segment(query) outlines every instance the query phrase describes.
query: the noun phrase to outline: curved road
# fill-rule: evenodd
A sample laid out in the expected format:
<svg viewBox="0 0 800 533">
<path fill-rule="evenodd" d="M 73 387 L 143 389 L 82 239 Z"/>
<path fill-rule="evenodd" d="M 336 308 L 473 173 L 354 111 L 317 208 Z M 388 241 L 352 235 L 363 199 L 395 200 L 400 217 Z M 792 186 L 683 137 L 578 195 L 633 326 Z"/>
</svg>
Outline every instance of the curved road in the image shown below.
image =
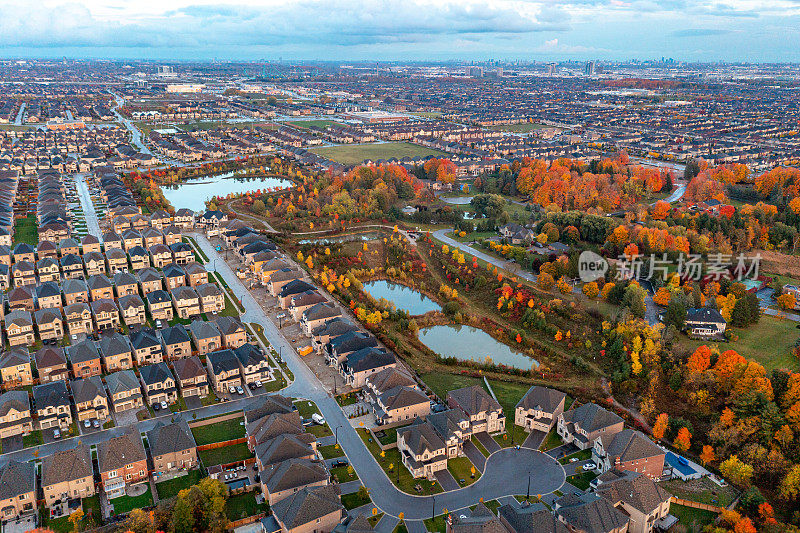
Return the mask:
<svg viewBox="0 0 800 533">
<path fill-rule="evenodd" d="M 373 504 L 388 515 L 396 517 L 402 512 L 405 520 L 418 520 L 429 518 L 434 507 L 438 516 L 444 509 L 457 510 L 476 504 L 482 496 L 486 502 L 499 497 L 526 493 L 528 480 L 527 473 L 532 473 L 531 494 L 548 494 L 564 484 L 565 474 L 560 464 L 545 454 L 524 447 L 519 450 L 508 448 L 494 453 L 487 461 L 486 471 L 481 478 L 471 486 L 433 496 L 416 496 L 402 492 L 390 481 L 336 402 L 311 369 L 307 366 L 237 277 L 207 238 L 203 234 L 193 233 L 193 237 L 206 255 L 212 262 L 216 259 L 217 272 L 222 276 L 246 308 L 241 318 L 244 322 L 255 322 L 263 327 L 265 335 L 274 348 L 279 348 L 296 379 L 281 393 L 314 401 L 332 429 L 338 428 L 338 441 L 363 484 L 370 489 Z"/>
<path fill-rule="evenodd" d="M 112 92 L 112 96 L 115 98 L 116 104 L 112 109 L 112 110 L 118 121 L 124 125 L 131 135 L 131 142 L 143 153 L 152 155 L 152 153 L 147 146 L 143 143 L 140 130 L 133 125 L 130 121 L 122 116 L 117 110 L 117 108 L 122 106 L 124 102 L 123 98 Z"/>
</svg>

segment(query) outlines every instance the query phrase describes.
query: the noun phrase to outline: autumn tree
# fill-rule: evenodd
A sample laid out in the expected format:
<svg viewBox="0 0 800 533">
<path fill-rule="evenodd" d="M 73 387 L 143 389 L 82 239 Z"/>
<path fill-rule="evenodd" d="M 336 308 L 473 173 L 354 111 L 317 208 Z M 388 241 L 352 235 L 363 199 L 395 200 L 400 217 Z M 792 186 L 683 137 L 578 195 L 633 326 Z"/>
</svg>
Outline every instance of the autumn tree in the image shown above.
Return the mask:
<svg viewBox="0 0 800 533">
<path fill-rule="evenodd" d="M 753 475 L 753 467 L 750 465 L 740 460 L 737 455 L 734 454 L 720 464 L 720 471 L 723 476 L 738 485 L 745 486 L 749 485 Z"/>
<path fill-rule="evenodd" d="M 673 443 L 678 450 L 684 451 L 688 450 L 690 446 L 692 436 L 687 427 L 683 426 L 685 427 L 681 427 Z"/>
<path fill-rule="evenodd" d="M 713 447 L 710 445 L 703 445 L 702 451 L 699 457 L 704 466 L 709 464 L 715 460 L 716 458 Z"/>
<path fill-rule="evenodd" d="M 796 307 L 796 299 L 794 295 L 787 293 L 781 295 L 777 297 L 777 302 L 780 308 L 785 311 L 792 310 Z"/>
<path fill-rule="evenodd" d="M 599 291 L 598 286 L 596 282 L 592 281 L 584 284 L 582 288 L 582 292 L 589 298 L 593 299 L 598 296 Z"/>
<path fill-rule="evenodd" d="M 669 417 L 668 417 L 667 413 L 661 413 L 657 417 L 652 429 L 652 433 L 654 438 L 658 440 L 663 439 L 668 426 Z"/>
</svg>

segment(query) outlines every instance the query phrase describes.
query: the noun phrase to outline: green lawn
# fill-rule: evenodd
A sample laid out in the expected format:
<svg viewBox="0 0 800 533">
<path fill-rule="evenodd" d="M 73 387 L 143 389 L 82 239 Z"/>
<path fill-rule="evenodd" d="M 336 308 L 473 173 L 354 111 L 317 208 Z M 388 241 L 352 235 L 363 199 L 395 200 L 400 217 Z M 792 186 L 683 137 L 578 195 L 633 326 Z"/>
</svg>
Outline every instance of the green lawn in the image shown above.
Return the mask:
<svg viewBox="0 0 800 533">
<path fill-rule="evenodd" d="M 217 402 L 216 401 L 217 398 L 213 390 L 209 389 L 209 394 L 201 398 L 201 404 L 204 406 L 212 405 Z"/>
<path fill-rule="evenodd" d="M 795 371 L 800 370 L 800 363 L 791 353 L 794 343 L 800 335 L 800 330 L 795 322 L 766 315 L 762 315 L 758 324 L 745 328 L 732 328 L 733 332 L 739 336 L 738 340 L 725 343 L 717 343 L 721 351 L 732 349 L 736 351 L 746 358 L 754 360 L 765 367 L 768 372 L 777 368 L 785 368 Z M 704 344 L 709 346 L 716 343 L 707 341 L 693 340 L 681 335 L 679 339 L 679 344 L 688 350 L 694 351 L 698 347 Z M 763 342 L 767 338 L 771 342 Z"/>
<path fill-rule="evenodd" d="M 318 447 L 318 449 L 324 459 L 331 459 L 343 456 L 344 454 L 340 446 L 337 450 L 335 443 L 331 445 Z"/>
<path fill-rule="evenodd" d="M 294 121 L 286 122 L 286 124 L 296 127 L 303 128 L 307 128 L 314 127 L 323 129 L 329 126 L 334 125 L 339 125 L 339 126 L 343 125 L 339 122 L 331 120 L 306 120 L 302 121 L 298 120 L 299 121 Z"/>
<path fill-rule="evenodd" d="M 241 424 L 244 420 L 243 416 L 235 418 L 192 428 L 192 431 L 197 445 L 201 445 L 219 442 L 245 437 L 245 427 Z"/>
<path fill-rule="evenodd" d="M 226 464 L 247 459 L 253 457 L 253 453 L 248 449 L 246 443 L 239 444 L 212 449 L 199 451 L 198 455 L 206 468 L 213 465 L 222 464 Z"/>
<path fill-rule="evenodd" d="M 390 143 L 354 145 L 343 145 L 311 149 L 311 151 L 321 156 L 331 159 L 344 165 L 352 165 L 360 163 L 366 159 L 384 159 L 410 157 L 424 157 L 429 155 L 438 156 L 444 156 L 444 153 L 411 143 L 403 142 L 388 142 Z"/>
<path fill-rule="evenodd" d="M 575 458 L 579 461 L 590 459 L 592 455 L 592 449 L 588 449 L 586 450 L 582 450 L 578 452 L 568 456 L 564 457 L 559 460 L 560 464 L 565 465 L 569 463 L 571 458 Z"/>
<path fill-rule="evenodd" d="M 187 488 L 198 483 L 202 478 L 202 472 L 198 469 L 188 471 L 187 475 L 175 478 L 155 484 L 159 499 L 166 499 L 177 495 L 179 491 Z"/>
<path fill-rule="evenodd" d="M 428 532 L 433 533 L 446 533 L 447 529 L 446 522 L 446 516 L 444 513 L 433 518 L 424 519 L 424 525 Z"/>
<path fill-rule="evenodd" d="M 480 441 L 476 438 L 475 439 L 471 439 L 471 441 L 480 452 L 486 457 L 487 457 L 491 454 L 489 452 Z"/>
<path fill-rule="evenodd" d="M 584 491 L 588 489 L 591 481 L 597 477 L 597 473 L 591 471 L 589 472 L 582 472 L 578 474 L 573 475 L 567 478 L 567 482 Z"/>
<path fill-rule="evenodd" d="M 460 486 L 467 486 L 473 483 L 479 479 L 481 475 L 481 472 L 473 466 L 472 462 L 466 457 L 457 457 L 448 459 L 447 464 L 448 469 Z M 460 479 L 464 479 L 464 484 L 461 483 Z M 473 471 L 474 469 L 474 477 L 472 477 Z"/>
<path fill-rule="evenodd" d="M 330 469 L 331 476 L 333 476 L 341 483 L 352 481 L 359 479 L 357 474 L 353 469 L 352 474 L 348 471 L 349 466 L 343 466 Z"/>
<path fill-rule="evenodd" d="M 233 521 L 266 512 L 270 509 L 267 503 L 257 504 L 255 500 L 255 492 L 247 492 L 229 497 L 226 503 L 226 514 L 229 520 Z"/>
<path fill-rule="evenodd" d="M 43 444 L 43 436 L 41 430 L 35 430 L 27 435 L 23 435 L 23 446 L 25 448 L 39 445 Z"/>
<path fill-rule="evenodd" d="M 139 509 L 153 505 L 153 500 L 150 487 L 148 485 L 145 493 L 139 496 L 134 497 L 124 496 L 111 500 L 114 507 L 114 514 L 119 515 L 128 513 L 134 509 Z"/>
<path fill-rule="evenodd" d="M 679 519 L 679 524 L 686 528 L 686 532 L 698 533 L 702 531 L 705 525 L 712 524 L 718 515 L 710 511 L 702 510 L 671 503 L 670 512 Z"/>
<path fill-rule="evenodd" d="M 379 446 L 371 437 L 366 429 L 360 428 L 356 430 L 370 452 L 392 482 L 402 490 L 410 494 L 417 495 L 428 495 L 442 492 L 442 489 L 438 482 L 431 483 L 426 479 L 416 479 L 412 477 L 410 473 L 402 464 L 399 451 L 395 449 L 386 450 L 384 458 L 380 456 L 381 451 Z M 415 488 L 419 484 L 422 490 L 418 492 Z M 392 465 L 392 470 L 388 467 Z"/>
<path fill-rule="evenodd" d="M 38 223 L 34 215 L 30 215 L 25 218 L 18 219 L 14 225 L 13 244 L 22 243 L 27 243 L 36 246 L 38 243 Z"/>
<path fill-rule="evenodd" d="M 176 402 L 172 404 L 169 405 L 169 409 L 173 412 L 178 412 L 187 410 L 187 405 L 186 407 L 185 401 L 183 397 L 179 396 Z"/>
<path fill-rule="evenodd" d="M 350 510 L 367 504 L 371 502 L 371 499 L 368 495 L 364 498 L 361 497 L 358 492 L 349 494 L 345 494 L 341 496 L 341 502 L 345 509 Z"/>
<path fill-rule="evenodd" d="M 670 493 L 679 498 L 696 502 L 725 507 L 734 501 L 737 496 L 737 491 L 729 485 L 725 487 L 720 487 L 707 478 L 702 478 L 698 480 L 683 481 L 678 479 L 669 480 L 660 483 L 662 487 Z"/>
<path fill-rule="evenodd" d="M 99 498 L 100 496 L 96 495 L 82 500 L 82 505 L 84 513 L 84 520 L 87 524 L 88 527 L 93 527 L 100 524 L 102 520 L 102 516 Z"/>
<path fill-rule="evenodd" d="M 408 530 L 404 522 L 404 521 L 401 520 L 397 525 L 394 530 L 393 533 L 408 533 Z"/>
<path fill-rule="evenodd" d="M 555 427 L 549 432 L 540 446 L 539 450 L 543 451 L 547 451 L 551 449 L 555 448 L 561 445 L 562 443 L 561 439 L 557 433 Z"/>
<path fill-rule="evenodd" d="M 511 124 L 503 124 L 491 126 L 486 128 L 495 131 L 504 131 L 516 133 L 528 133 L 532 131 L 548 128 L 549 126 L 542 124 L 526 122 L 527 123 Z"/>
</svg>

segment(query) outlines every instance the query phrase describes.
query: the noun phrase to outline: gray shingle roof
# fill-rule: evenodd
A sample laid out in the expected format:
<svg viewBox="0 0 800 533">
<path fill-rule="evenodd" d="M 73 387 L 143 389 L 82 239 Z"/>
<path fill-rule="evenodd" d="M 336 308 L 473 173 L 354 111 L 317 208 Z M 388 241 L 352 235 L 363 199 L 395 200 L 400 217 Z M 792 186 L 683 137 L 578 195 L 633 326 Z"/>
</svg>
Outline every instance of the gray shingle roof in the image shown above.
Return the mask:
<svg viewBox="0 0 800 533">
<path fill-rule="evenodd" d="M 4 500 L 17 497 L 35 491 L 35 468 L 32 462 L 25 462 L 23 463 L 12 460 L 4 466 L 0 466 L 0 500 Z"/>
<path fill-rule="evenodd" d="M 93 472 L 89 448 L 85 444 L 82 444 L 70 449 L 59 451 L 51 455 L 44 457 L 42 461 L 42 477 L 41 482 L 43 488 L 49 486 L 66 481 L 72 481 L 92 476 Z"/>
<path fill-rule="evenodd" d="M 150 454 L 154 458 L 168 453 L 177 452 L 196 448 L 195 440 L 187 424 L 183 419 L 172 423 L 159 422 L 146 434 L 150 450 Z"/>
<path fill-rule="evenodd" d="M 285 527 L 292 529 L 337 511 L 341 512 L 343 510 L 337 489 L 333 484 L 320 487 L 305 488 L 273 505 L 272 511 Z"/>
</svg>

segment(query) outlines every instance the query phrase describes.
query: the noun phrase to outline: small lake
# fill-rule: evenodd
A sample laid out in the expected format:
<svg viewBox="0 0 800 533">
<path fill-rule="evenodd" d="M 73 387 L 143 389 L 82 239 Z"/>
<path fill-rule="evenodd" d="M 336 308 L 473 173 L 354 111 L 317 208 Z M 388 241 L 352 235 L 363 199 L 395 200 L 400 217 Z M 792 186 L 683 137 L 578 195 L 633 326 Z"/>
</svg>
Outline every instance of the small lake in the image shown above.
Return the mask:
<svg viewBox="0 0 800 533">
<path fill-rule="evenodd" d="M 442 308 L 437 303 L 421 293 L 401 284 L 397 284 L 382 280 L 363 283 L 364 290 L 377 299 L 383 298 L 394 303 L 396 309 L 408 311 L 412 315 L 419 315 L 424 314 L 430 311 L 437 311 Z"/>
<path fill-rule="evenodd" d="M 496 340 L 481 329 L 469 326 L 457 325 L 439 325 L 420 329 L 419 334 L 420 341 L 433 351 L 444 357 L 452 357 L 464 361 L 485 362 L 487 355 L 491 357 L 492 363 L 525 370 L 530 370 L 533 365 L 539 366 L 537 361 L 521 352 L 513 350 L 508 346 Z"/>
<path fill-rule="evenodd" d="M 447 203 L 455 205 L 465 205 L 469 204 L 473 198 L 472 196 L 465 196 L 463 197 L 440 197 L 440 199 Z"/>
<path fill-rule="evenodd" d="M 230 193 L 241 193 L 252 192 L 260 189 L 283 188 L 292 186 L 291 180 L 269 177 L 259 177 L 235 178 L 232 172 L 192 179 L 177 185 L 166 185 L 162 187 L 164 195 L 175 209 L 186 208 L 201 212 L 205 211 L 205 201 L 215 196 L 225 196 Z"/>
</svg>

